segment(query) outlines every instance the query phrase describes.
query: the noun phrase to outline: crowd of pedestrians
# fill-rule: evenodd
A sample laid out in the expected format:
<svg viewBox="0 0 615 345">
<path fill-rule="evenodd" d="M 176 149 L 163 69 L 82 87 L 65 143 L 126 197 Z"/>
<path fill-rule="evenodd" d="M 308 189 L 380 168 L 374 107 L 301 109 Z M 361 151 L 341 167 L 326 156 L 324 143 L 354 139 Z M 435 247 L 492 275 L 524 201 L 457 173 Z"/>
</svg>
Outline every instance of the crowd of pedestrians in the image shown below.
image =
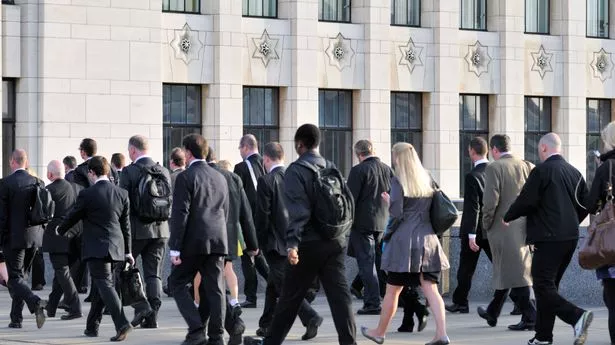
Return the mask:
<svg viewBox="0 0 615 345">
<path fill-rule="evenodd" d="M 286 155 L 279 142 L 266 143 L 261 157 L 256 136 L 247 133 L 239 142 L 240 163 L 233 168 L 228 161 L 219 160 L 205 138 L 197 134 L 188 134 L 170 154 L 168 170 L 149 155 L 149 139 L 139 134 L 128 139 L 126 156 L 115 152 L 109 161 L 97 154 L 97 142 L 89 137 L 80 142 L 81 165 L 71 156 L 49 162 L 46 173 L 48 186 L 31 171 L 25 150 L 14 151 L 9 162 L 13 173 L 0 180 L 0 284 L 7 285 L 12 300 L 9 328 L 22 328 L 24 305 L 35 316 L 38 329 L 61 308 L 67 311 L 60 319 L 71 320 L 83 317 L 79 294 L 89 292 L 90 309 L 83 335 L 97 338 L 104 313 L 111 316 L 117 333 L 109 340 L 122 342 L 133 328 L 157 329 L 163 291 L 173 298 L 189 329 L 182 345 L 223 344 L 227 332 L 229 345 L 282 344 L 298 315 L 306 331 L 301 340 L 315 339 L 324 320 L 310 305 L 322 285 L 341 345 L 357 344 L 352 295 L 364 299 L 358 315 L 380 315 L 375 327 L 360 326 L 362 336 L 381 345 L 399 305 L 405 308 L 400 332 L 423 331 L 431 314 L 436 326 L 434 338 L 425 345 L 451 344 L 446 325 L 446 312 L 470 313 L 468 296 L 481 250 L 493 264 L 493 298 L 487 307 L 477 307 L 477 314 L 495 328 L 505 301 L 510 296 L 521 321 L 507 327 L 513 331 L 536 331 L 528 345 L 551 345 L 556 316 L 573 327 L 574 345 L 584 345 L 593 314 L 574 305 L 559 294 L 558 287 L 579 242 L 579 223 L 607 203 L 607 187 L 615 182 L 611 174 L 615 151 L 615 122 L 603 130 L 604 152 L 590 192 L 581 173 L 561 156 L 561 139 L 553 132 L 542 137 L 538 146 L 541 163 L 536 166 L 514 155 L 507 135 L 471 139 L 467 152 L 475 166 L 465 177 L 464 205 L 460 231 L 461 247 L 457 286 L 450 305 L 445 305 L 437 287 L 449 263 L 432 223 L 432 204 L 438 187 L 410 143 L 396 143 L 392 149 L 393 169 L 378 159 L 370 140 L 358 140 L 353 149 L 359 162 L 346 178 L 318 152 L 322 134 L 316 125 L 306 124 L 298 127 L 293 140 L 298 159 L 286 167 Z M 123 273 L 140 258 L 144 296 L 127 305 L 121 284 Z M 597 277 L 603 281 L 611 339 L 615 344 L 615 267 L 599 268 Z M 258 274 L 267 280 L 263 310 L 254 336 L 244 336 L 247 327 L 241 317 L 243 308 L 257 308 Z M 39 278 L 44 252 L 48 253 L 55 274 L 50 295 L 45 300 L 32 292 L 46 283 Z M 346 280 L 346 255 L 357 259 L 359 274 L 350 286 Z M 238 281 L 232 262 L 241 258 L 246 300 L 240 303 Z M 170 256 L 171 274 L 163 285 L 162 271 L 165 255 Z M 53 208 L 49 219 L 39 222 L 41 205 Z M 130 322 L 123 309 L 130 305 L 135 315 Z M 32 289 L 24 280 L 30 269 L 33 282 Z M 54 201 L 45 203 L 45 194 Z"/>
</svg>

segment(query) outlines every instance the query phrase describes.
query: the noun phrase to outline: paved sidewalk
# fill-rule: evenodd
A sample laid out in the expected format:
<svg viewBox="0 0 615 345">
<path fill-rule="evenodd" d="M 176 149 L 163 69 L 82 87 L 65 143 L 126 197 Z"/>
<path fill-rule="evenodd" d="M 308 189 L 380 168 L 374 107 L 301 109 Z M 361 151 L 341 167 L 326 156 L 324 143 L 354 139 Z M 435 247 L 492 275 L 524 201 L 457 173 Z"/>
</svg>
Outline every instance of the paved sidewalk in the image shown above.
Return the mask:
<svg viewBox="0 0 615 345">
<path fill-rule="evenodd" d="M 27 307 L 24 313 L 24 329 L 14 330 L 7 328 L 9 322 L 10 298 L 6 289 L 0 287 L 0 345 L 18 345 L 31 344 L 50 345 L 99 344 L 108 343 L 109 338 L 115 334 L 109 315 L 104 317 L 99 337 L 94 339 L 82 336 L 85 324 L 85 318 L 71 321 L 62 321 L 57 318 L 48 320 L 43 329 L 37 330 L 32 316 L 27 314 Z M 504 315 L 499 321 L 498 327 L 492 329 L 474 313 L 467 315 L 447 315 L 448 332 L 453 344 L 479 344 L 524 345 L 534 334 L 530 332 L 512 332 L 506 330 L 506 325 L 518 322 L 519 317 L 507 316 L 513 306 L 507 304 Z M 173 300 L 165 297 L 159 321 L 161 328 L 154 330 L 135 329 L 123 344 L 146 345 L 167 345 L 180 344 L 185 335 L 186 328 Z M 296 322 L 285 344 L 308 344 L 312 345 L 337 344 L 337 338 L 325 296 L 319 296 L 315 302 L 316 308 L 325 319 L 316 339 L 306 342 L 299 341 L 304 330 L 300 323 Z M 400 309 L 397 314 L 390 328 L 385 344 L 398 344 L 421 345 L 431 340 L 434 330 L 434 325 L 432 319 L 423 333 L 404 334 L 395 332 L 401 321 L 402 313 Z M 610 345 L 608 333 L 606 308 L 590 308 L 596 313 L 586 345 Z M 555 332 L 555 344 L 573 344 L 572 328 L 557 320 Z M 245 309 L 243 317 L 248 329 L 246 334 L 253 333 L 256 329 L 261 309 Z M 362 325 L 376 325 L 378 316 L 356 316 L 357 330 Z M 359 344 L 374 344 L 358 334 L 357 339 Z M 132 317 L 133 311 L 126 307 L 127 316 Z M 89 303 L 84 303 L 84 312 L 89 311 Z M 361 307 L 360 301 L 355 301 L 355 310 Z M 47 289 L 38 295 L 43 296 L 49 293 Z"/>
</svg>

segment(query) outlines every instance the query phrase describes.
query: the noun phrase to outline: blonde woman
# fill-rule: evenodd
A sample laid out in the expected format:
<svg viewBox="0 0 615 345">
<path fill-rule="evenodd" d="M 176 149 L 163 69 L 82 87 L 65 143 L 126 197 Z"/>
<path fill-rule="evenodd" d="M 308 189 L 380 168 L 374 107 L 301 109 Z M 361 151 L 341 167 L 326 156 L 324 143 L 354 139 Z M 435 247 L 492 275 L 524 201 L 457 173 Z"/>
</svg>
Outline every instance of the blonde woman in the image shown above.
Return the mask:
<svg viewBox="0 0 615 345">
<path fill-rule="evenodd" d="M 362 335 L 379 344 L 384 343 L 386 331 L 396 311 L 400 293 L 404 286 L 420 286 L 429 303 L 436 325 L 436 334 L 433 340 L 425 345 L 445 345 L 451 343 L 446 332 L 444 303 L 438 291 L 438 283 L 441 271 L 449 268 L 449 264 L 430 222 L 429 212 L 433 193 L 431 178 L 423 167 L 413 146 L 407 143 L 397 143 L 392 148 L 395 176 L 392 181 L 391 194 L 383 193 L 382 197 L 389 205 L 390 216 L 400 224 L 389 237 L 382 255 L 381 269 L 387 272 L 387 288 L 378 327 L 374 329 L 361 328 Z"/>
</svg>

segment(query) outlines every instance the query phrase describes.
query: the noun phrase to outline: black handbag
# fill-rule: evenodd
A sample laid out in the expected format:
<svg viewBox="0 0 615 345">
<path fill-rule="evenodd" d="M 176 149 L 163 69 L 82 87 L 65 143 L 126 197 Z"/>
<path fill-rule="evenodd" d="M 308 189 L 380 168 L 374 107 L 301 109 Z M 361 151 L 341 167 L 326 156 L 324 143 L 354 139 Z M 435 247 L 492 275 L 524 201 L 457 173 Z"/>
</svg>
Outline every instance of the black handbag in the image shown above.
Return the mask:
<svg viewBox="0 0 615 345">
<path fill-rule="evenodd" d="M 443 191 L 436 187 L 433 194 L 430 210 L 430 218 L 433 229 L 436 235 L 440 236 L 453 226 L 458 217 L 457 210 L 455 206 L 448 196 Z"/>
<path fill-rule="evenodd" d="M 132 306 L 147 299 L 144 292 L 143 281 L 139 269 L 133 267 L 126 263 L 125 267 L 120 273 L 120 289 L 121 293 L 122 305 L 127 306 Z"/>
</svg>

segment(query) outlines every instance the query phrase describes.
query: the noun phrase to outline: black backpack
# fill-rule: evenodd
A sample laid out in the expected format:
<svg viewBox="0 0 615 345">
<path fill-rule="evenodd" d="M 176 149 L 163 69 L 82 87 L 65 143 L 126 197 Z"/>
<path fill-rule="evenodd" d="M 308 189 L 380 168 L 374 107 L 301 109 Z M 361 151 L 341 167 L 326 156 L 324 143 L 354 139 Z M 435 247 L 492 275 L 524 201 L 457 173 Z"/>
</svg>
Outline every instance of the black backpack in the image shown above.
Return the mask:
<svg viewBox="0 0 615 345">
<path fill-rule="evenodd" d="M 28 226 L 34 226 L 43 225 L 52 220 L 55 212 L 55 203 L 52 198 L 51 194 L 40 181 L 32 186 L 33 192 L 32 199 L 30 203 L 30 208 L 28 211 Z"/>
<path fill-rule="evenodd" d="M 313 186 L 314 188 L 313 213 L 312 218 L 316 223 L 317 230 L 324 239 L 335 239 L 346 235 L 350 230 L 353 224 L 354 208 L 354 201 L 350 190 L 346 184 L 339 170 L 330 166 L 328 162 L 326 168 L 321 168 L 304 160 L 298 160 L 296 163 L 311 170 L 315 175 Z"/>
<path fill-rule="evenodd" d="M 172 197 L 170 182 L 164 173 L 162 168 L 159 164 L 149 167 L 141 166 L 141 177 L 135 188 L 133 196 L 134 210 L 138 218 L 144 223 L 160 222 L 168 220 L 170 216 L 170 212 Z"/>
</svg>

